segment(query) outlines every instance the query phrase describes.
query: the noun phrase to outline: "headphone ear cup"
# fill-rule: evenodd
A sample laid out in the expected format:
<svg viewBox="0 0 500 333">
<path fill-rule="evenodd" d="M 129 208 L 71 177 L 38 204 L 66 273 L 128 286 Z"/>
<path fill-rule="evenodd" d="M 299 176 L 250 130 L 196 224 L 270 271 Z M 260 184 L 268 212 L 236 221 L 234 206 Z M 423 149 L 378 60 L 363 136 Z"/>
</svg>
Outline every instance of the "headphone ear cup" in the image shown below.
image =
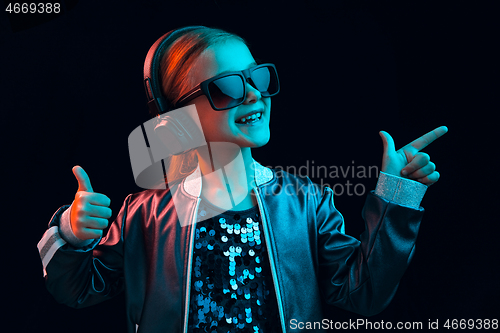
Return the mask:
<svg viewBox="0 0 500 333">
<path fill-rule="evenodd" d="M 154 131 L 160 140 L 168 149 L 174 156 L 184 151 L 184 147 L 188 146 L 188 140 L 181 129 L 173 118 L 169 116 L 166 116 L 155 126 Z"/>
<path fill-rule="evenodd" d="M 154 127 L 154 132 L 173 155 L 178 155 L 201 146 L 205 144 L 204 136 L 196 123 L 187 115 L 182 112 L 177 112 L 169 112 L 169 115 L 164 115 L 159 123 Z"/>
</svg>

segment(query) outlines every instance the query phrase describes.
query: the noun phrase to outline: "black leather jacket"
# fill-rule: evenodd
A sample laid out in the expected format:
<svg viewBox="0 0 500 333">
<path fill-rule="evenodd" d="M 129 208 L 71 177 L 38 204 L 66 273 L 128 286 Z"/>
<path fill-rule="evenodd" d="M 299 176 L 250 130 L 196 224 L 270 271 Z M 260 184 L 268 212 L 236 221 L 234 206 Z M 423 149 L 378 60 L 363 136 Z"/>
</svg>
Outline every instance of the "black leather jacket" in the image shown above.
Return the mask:
<svg viewBox="0 0 500 333">
<path fill-rule="evenodd" d="M 377 314 L 388 305 L 411 258 L 423 211 L 396 204 L 369 192 L 363 211 L 366 230 L 358 240 L 345 234 L 343 218 L 334 206 L 332 189 L 326 188 L 322 191 L 306 177 L 296 177 L 285 172 L 272 170 L 256 164 L 255 172 L 257 185 L 254 189 L 258 202 L 278 304 L 283 332 L 299 332 L 290 328 L 290 321 L 294 319 L 298 322 L 321 322 L 323 314 L 321 306 L 322 301 L 365 315 Z M 201 178 L 198 170 L 168 190 L 148 190 L 128 196 L 105 237 L 84 248 L 76 248 L 56 235 L 60 216 L 68 206 L 61 207 L 48 224 L 53 236 L 45 235 L 39 246 L 45 269 L 46 286 L 57 301 L 76 308 L 86 307 L 108 299 L 122 291 L 126 291 L 127 333 L 186 332 L 190 288 L 195 219 L 201 192 Z"/>
</svg>

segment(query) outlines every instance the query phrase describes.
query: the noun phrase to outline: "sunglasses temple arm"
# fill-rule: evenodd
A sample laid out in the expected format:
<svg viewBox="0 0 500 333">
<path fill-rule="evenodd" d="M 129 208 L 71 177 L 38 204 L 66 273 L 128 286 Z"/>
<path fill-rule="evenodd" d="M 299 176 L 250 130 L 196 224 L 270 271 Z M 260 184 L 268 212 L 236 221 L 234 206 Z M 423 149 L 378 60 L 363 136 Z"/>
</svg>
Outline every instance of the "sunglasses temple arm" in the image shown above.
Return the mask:
<svg viewBox="0 0 500 333">
<path fill-rule="evenodd" d="M 201 89 L 199 85 L 197 86 L 184 95 L 179 100 L 176 104 L 176 105 L 180 105 L 179 106 L 188 102 L 202 95 L 203 95 L 203 91 Z"/>
</svg>

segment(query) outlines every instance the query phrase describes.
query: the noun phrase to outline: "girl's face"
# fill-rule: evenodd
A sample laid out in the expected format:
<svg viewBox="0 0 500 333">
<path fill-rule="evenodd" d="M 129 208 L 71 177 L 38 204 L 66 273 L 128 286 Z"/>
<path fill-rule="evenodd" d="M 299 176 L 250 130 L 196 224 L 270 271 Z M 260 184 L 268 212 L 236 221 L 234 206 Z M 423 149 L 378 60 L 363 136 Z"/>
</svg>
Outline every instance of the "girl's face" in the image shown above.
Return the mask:
<svg viewBox="0 0 500 333">
<path fill-rule="evenodd" d="M 205 137 L 207 142 L 232 142 L 241 147 L 259 147 L 264 145 L 270 140 L 269 120 L 270 122 L 271 101 L 270 97 L 262 97 L 258 90 L 246 82 L 246 98 L 242 104 L 231 109 L 216 112 L 211 106 L 206 96 L 202 95 L 194 100 Z M 194 87 L 201 82 L 225 72 L 244 70 L 257 65 L 247 46 L 242 41 L 231 39 L 223 43 L 212 46 L 205 50 L 196 60 L 189 74 Z M 256 112 L 261 112 L 262 116 L 258 122 L 251 124 L 236 123 L 244 116 Z"/>
</svg>

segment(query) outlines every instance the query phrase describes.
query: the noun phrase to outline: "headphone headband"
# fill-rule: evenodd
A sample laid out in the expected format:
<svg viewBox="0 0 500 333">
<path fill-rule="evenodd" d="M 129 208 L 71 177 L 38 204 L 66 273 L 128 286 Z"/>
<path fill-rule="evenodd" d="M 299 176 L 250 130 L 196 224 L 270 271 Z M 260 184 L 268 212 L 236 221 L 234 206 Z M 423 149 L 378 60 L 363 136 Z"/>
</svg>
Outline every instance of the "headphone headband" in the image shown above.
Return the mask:
<svg viewBox="0 0 500 333">
<path fill-rule="evenodd" d="M 161 57 L 164 53 L 164 50 L 168 47 L 179 37 L 185 33 L 193 30 L 207 27 L 201 26 L 189 26 L 180 29 L 172 30 L 162 36 L 152 45 L 147 54 L 144 65 L 144 85 L 147 97 L 147 103 L 151 116 L 154 117 L 165 112 L 169 111 L 169 106 L 167 101 L 161 90 L 160 74 L 159 72 Z"/>
</svg>

